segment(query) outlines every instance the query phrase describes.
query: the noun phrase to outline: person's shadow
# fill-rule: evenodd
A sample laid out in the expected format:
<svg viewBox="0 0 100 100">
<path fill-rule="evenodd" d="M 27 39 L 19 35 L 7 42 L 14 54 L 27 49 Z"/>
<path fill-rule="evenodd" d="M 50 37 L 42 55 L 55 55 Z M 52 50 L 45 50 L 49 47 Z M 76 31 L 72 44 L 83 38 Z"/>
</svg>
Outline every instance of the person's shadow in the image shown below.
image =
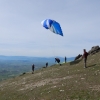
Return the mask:
<svg viewBox="0 0 100 100">
<path fill-rule="evenodd" d="M 97 65 L 98 64 L 95 64 L 87 66 L 88 67 L 92 67 Z"/>
</svg>

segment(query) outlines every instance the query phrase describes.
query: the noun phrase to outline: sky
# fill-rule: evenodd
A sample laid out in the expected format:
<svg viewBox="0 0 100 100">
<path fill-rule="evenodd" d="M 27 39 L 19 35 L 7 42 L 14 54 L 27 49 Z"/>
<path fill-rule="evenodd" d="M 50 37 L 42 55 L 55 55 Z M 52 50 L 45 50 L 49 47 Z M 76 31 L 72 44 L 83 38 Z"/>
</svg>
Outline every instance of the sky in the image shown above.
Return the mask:
<svg viewBox="0 0 100 100">
<path fill-rule="evenodd" d="M 83 53 L 83 49 L 85 49 L 88 51 L 90 50 L 92 46 L 95 46 L 100 44 L 100 0 L 0 0 L 0 55 L 13 56 L 23 56 L 44 57 L 50 57 L 54 56 L 69 57 L 73 57 Z M 52 19 L 60 23 L 64 36 L 57 35 L 50 31 L 51 30 L 46 30 L 41 24 L 41 22 L 46 19 Z"/>
</svg>

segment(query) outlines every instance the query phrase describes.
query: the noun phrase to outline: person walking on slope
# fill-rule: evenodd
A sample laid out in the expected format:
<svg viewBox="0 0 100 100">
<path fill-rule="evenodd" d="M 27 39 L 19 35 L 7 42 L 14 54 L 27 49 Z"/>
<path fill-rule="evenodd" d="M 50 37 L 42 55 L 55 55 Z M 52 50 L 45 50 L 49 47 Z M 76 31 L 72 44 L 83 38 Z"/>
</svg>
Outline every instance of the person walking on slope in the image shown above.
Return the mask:
<svg viewBox="0 0 100 100">
<path fill-rule="evenodd" d="M 83 49 L 83 54 L 82 58 L 84 59 L 84 68 L 87 68 L 86 63 L 87 63 L 87 59 L 88 53 L 87 54 L 86 49 Z"/>
<path fill-rule="evenodd" d="M 55 62 L 59 63 L 61 67 L 60 60 L 59 58 L 55 58 Z"/>
<path fill-rule="evenodd" d="M 33 63 L 32 68 L 32 74 L 34 74 L 34 69 L 35 67 Z"/>
</svg>

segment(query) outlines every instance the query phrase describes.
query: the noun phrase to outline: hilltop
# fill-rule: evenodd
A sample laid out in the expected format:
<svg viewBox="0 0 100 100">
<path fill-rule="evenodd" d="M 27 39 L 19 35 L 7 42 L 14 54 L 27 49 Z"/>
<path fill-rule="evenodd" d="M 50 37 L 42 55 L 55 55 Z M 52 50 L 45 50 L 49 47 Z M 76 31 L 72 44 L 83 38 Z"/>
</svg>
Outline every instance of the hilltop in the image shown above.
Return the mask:
<svg viewBox="0 0 100 100">
<path fill-rule="evenodd" d="M 87 64 L 88 68 L 84 68 L 83 61 L 84 60 L 78 60 L 71 62 L 65 63 L 60 66 L 57 64 L 51 66 L 47 68 L 42 68 L 38 70 L 37 69 L 33 75 L 31 72 L 29 72 L 25 74 L 21 74 L 21 75 L 11 79 L 5 80 L 1 82 L 0 83 L 0 100 L 100 100 L 100 52 L 98 52 L 96 53 L 88 56 L 88 59 Z"/>
</svg>

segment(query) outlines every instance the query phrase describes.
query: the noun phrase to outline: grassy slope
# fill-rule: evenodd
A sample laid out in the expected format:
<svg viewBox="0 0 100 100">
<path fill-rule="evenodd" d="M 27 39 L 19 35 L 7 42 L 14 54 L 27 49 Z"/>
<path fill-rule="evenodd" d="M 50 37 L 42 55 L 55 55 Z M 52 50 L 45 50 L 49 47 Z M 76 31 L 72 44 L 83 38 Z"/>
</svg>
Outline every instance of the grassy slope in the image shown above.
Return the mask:
<svg viewBox="0 0 100 100">
<path fill-rule="evenodd" d="M 88 56 L 88 68 L 84 69 L 83 66 L 83 60 L 64 64 L 62 66 L 56 65 L 47 68 L 43 68 L 39 70 L 35 71 L 34 75 L 33 73 L 32 75 L 30 72 L 12 79 L 10 79 L 0 82 L 0 100 L 100 100 L 100 52 L 96 54 Z"/>
</svg>

